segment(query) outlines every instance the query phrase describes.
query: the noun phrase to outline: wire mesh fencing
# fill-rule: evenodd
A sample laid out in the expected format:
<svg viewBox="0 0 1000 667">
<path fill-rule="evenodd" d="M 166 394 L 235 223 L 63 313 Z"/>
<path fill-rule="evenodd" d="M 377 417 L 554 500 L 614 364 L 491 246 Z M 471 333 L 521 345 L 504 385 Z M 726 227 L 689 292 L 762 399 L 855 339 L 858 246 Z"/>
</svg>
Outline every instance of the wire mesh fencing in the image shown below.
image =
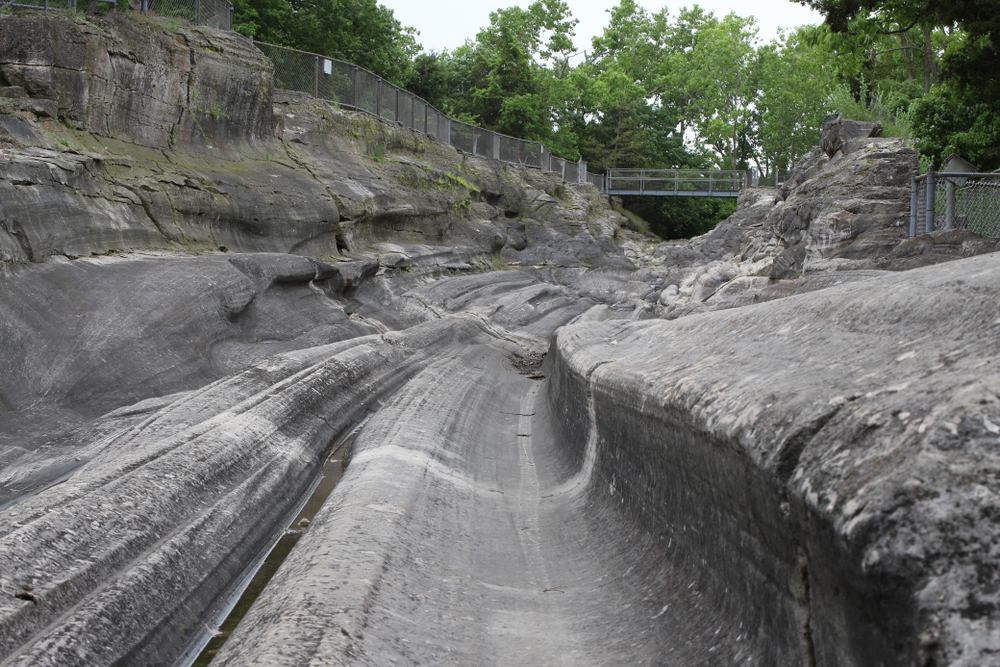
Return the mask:
<svg viewBox="0 0 1000 667">
<path fill-rule="evenodd" d="M 752 167 L 748 177 L 750 187 L 777 187 L 783 184 L 789 173 L 787 170 L 773 170 L 769 175 L 763 175 L 757 167 Z"/>
<path fill-rule="evenodd" d="M 603 177 L 590 179 L 584 162 L 572 162 L 553 157 L 541 142 L 515 138 L 452 119 L 416 95 L 392 84 L 364 68 L 336 59 L 261 42 L 254 43 L 274 64 L 274 79 L 276 88 L 309 94 L 347 108 L 368 113 L 388 121 L 394 121 L 414 130 L 448 143 L 462 152 L 509 163 L 557 172 L 568 182 L 603 184 Z"/>
<path fill-rule="evenodd" d="M 75 10 L 76 0 L 36 0 L 32 2 L 28 0 L 21 0 L 12 3 L 10 6 L 15 7 L 32 9 L 53 10 Z"/>
<path fill-rule="evenodd" d="M 10 5 L 14 7 L 48 10 L 81 11 L 89 13 L 134 11 L 149 16 L 180 19 L 193 25 L 211 27 L 226 30 L 232 30 L 233 6 L 228 0 L 19 0 Z"/>
<path fill-rule="evenodd" d="M 605 180 L 603 176 L 588 174 L 585 161 L 576 163 L 554 157 L 542 143 L 503 135 L 452 119 L 417 96 L 386 81 L 368 70 L 337 59 L 261 42 L 253 42 L 273 62 L 275 86 L 281 89 L 306 93 L 342 106 L 371 114 L 386 120 L 398 122 L 407 127 L 452 145 L 460 151 L 513 164 L 557 172 L 568 182 L 596 184 L 601 190 Z M 183 20 L 194 25 L 232 31 L 234 8 L 229 0 L 15 0 L 11 6 L 31 9 L 97 12 L 133 11 L 149 16 Z"/>
<path fill-rule="evenodd" d="M 910 237 L 943 229 L 964 229 L 985 237 L 1000 238 L 1000 173 L 952 173 L 931 171 L 914 178 L 911 186 Z"/>
</svg>

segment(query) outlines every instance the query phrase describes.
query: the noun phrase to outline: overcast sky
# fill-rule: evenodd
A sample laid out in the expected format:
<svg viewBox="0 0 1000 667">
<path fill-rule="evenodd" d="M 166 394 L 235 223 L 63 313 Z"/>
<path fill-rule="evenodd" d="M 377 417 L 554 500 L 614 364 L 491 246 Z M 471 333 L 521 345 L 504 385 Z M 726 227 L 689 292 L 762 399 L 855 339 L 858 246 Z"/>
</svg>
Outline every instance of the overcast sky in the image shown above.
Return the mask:
<svg viewBox="0 0 1000 667">
<path fill-rule="evenodd" d="M 393 10 L 396 18 L 404 25 L 416 28 L 421 33 L 417 39 L 426 51 L 452 50 L 469 38 L 474 38 L 478 30 L 489 25 L 489 14 L 497 9 L 516 5 L 527 7 L 533 0 L 378 0 L 381 4 Z M 789 28 L 807 24 L 820 24 L 823 18 L 815 11 L 788 0 L 758 0 L 751 2 L 744 0 L 702 0 L 698 2 L 686 0 L 671 5 L 639 0 L 638 4 L 652 13 L 669 6 L 671 16 L 676 16 L 680 8 L 697 4 L 720 17 L 732 12 L 742 16 L 752 15 L 756 17 L 760 38 L 766 42 L 774 38 L 779 27 Z M 607 10 L 618 4 L 618 0 L 567 0 L 574 18 L 579 19 L 574 40 L 578 50 L 591 50 L 590 39 L 603 31 L 609 17 Z"/>
</svg>

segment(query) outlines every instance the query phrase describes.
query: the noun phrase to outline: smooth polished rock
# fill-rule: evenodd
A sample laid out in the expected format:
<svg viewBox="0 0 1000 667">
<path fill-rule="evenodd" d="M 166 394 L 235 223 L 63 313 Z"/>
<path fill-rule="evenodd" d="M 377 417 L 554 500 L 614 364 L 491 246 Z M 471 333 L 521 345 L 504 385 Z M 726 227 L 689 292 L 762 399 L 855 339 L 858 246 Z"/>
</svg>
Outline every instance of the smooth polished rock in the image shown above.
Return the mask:
<svg viewBox="0 0 1000 667">
<path fill-rule="evenodd" d="M 589 421 L 597 428 L 593 501 L 618 506 L 636 529 L 669 536 L 677 550 L 669 559 L 694 566 L 733 614 L 749 622 L 750 637 L 768 638 L 767 664 L 865 665 L 870 664 L 995 664 L 998 632 L 997 475 L 1000 470 L 1000 351 L 996 344 L 1000 256 L 994 254 L 867 280 L 756 306 L 686 317 L 670 322 L 578 324 L 560 331 L 550 353 L 564 361 L 571 391 L 594 396 L 589 420 L 579 400 L 563 399 L 560 415 L 582 442 Z"/>
</svg>

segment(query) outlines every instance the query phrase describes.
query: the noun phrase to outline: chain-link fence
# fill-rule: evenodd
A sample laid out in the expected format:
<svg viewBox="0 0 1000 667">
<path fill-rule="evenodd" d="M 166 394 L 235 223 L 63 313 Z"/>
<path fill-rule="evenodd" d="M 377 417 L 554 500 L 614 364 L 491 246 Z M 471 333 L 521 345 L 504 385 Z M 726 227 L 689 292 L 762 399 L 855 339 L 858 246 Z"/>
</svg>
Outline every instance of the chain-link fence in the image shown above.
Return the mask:
<svg viewBox="0 0 1000 667">
<path fill-rule="evenodd" d="M 763 175 L 757 167 L 752 167 L 749 172 L 748 178 L 750 187 L 777 187 L 782 185 L 790 173 L 786 170 L 774 170 L 768 175 Z"/>
<path fill-rule="evenodd" d="M 573 162 L 554 157 L 543 144 L 500 134 L 451 119 L 419 97 L 358 66 L 332 58 L 260 42 L 254 43 L 274 63 L 275 87 L 308 94 L 403 125 L 447 143 L 466 153 L 559 173 L 566 182 L 595 184 L 603 193 L 604 176 L 587 173 L 585 161 Z M 101 12 L 134 11 L 150 16 L 180 19 L 195 24 L 232 31 L 234 6 L 227 0 L 15 0 L 12 6 L 32 9 Z"/>
<path fill-rule="evenodd" d="M 1000 237 L 1000 173 L 952 173 L 931 171 L 913 179 L 911 190 L 910 223 L 910 237 L 940 229 L 965 229 L 985 237 Z"/>
<path fill-rule="evenodd" d="M 205 26 L 232 31 L 233 5 L 227 0 L 17 0 L 11 6 L 31 9 L 96 12 L 118 12 L 133 11 L 152 16 L 181 19 L 194 25 Z"/>
<path fill-rule="evenodd" d="M 34 3 L 27 0 L 12 2 L 11 6 L 23 8 L 49 10 L 75 10 L 75 0 L 36 0 Z"/>
<path fill-rule="evenodd" d="M 319 55 L 260 42 L 254 43 L 274 64 L 275 87 L 282 89 L 306 93 L 338 104 L 343 107 L 365 112 L 389 121 L 393 121 L 450 144 L 462 152 L 514 164 L 538 168 L 559 173 L 567 182 L 603 184 L 603 177 L 588 178 L 586 163 L 567 161 L 553 156 L 543 144 L 504 135 L 451 119 L 419 97 L 390 83 L 371 72 L 350 63 Z"/>
</svg>

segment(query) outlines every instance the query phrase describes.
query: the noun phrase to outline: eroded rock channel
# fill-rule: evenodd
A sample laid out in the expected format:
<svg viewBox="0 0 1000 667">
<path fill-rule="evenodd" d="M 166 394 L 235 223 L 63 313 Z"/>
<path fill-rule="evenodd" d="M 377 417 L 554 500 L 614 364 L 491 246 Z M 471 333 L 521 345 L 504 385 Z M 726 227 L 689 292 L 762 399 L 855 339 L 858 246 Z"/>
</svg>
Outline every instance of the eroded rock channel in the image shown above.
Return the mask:
<svg viewBox="0 0 1000 667">
<path fill-rule="evenodd" d="M 737 213 L 704 238 L 658 244 L 630 232 L 591 186 L 564 184 L 557 176 L 475 158 L 408 130 L 271 88 L 270 65 L 252 46 L 227 33 L 111 18 L 0 16 L 0 84 L 10 104 L 0 117 L 0 552 L 0 665 L 169 665 L 215 628 L 214 614 L 248 569 L 288 526 L 334 448 L 353 432 L 344 475 L 211 664 L 784 665 L 1000 665 L 997 558 L 1000 460 L 1000 268 L 995 241 L 954 230 L 906 241 L 906 213 L 916 152 L 867 125 L 830 117 L 820 144 L 782 188 L 744 191 Z M 210 117 L 181 102 L 194 93 L 223 111 Z"/>
</svg>

